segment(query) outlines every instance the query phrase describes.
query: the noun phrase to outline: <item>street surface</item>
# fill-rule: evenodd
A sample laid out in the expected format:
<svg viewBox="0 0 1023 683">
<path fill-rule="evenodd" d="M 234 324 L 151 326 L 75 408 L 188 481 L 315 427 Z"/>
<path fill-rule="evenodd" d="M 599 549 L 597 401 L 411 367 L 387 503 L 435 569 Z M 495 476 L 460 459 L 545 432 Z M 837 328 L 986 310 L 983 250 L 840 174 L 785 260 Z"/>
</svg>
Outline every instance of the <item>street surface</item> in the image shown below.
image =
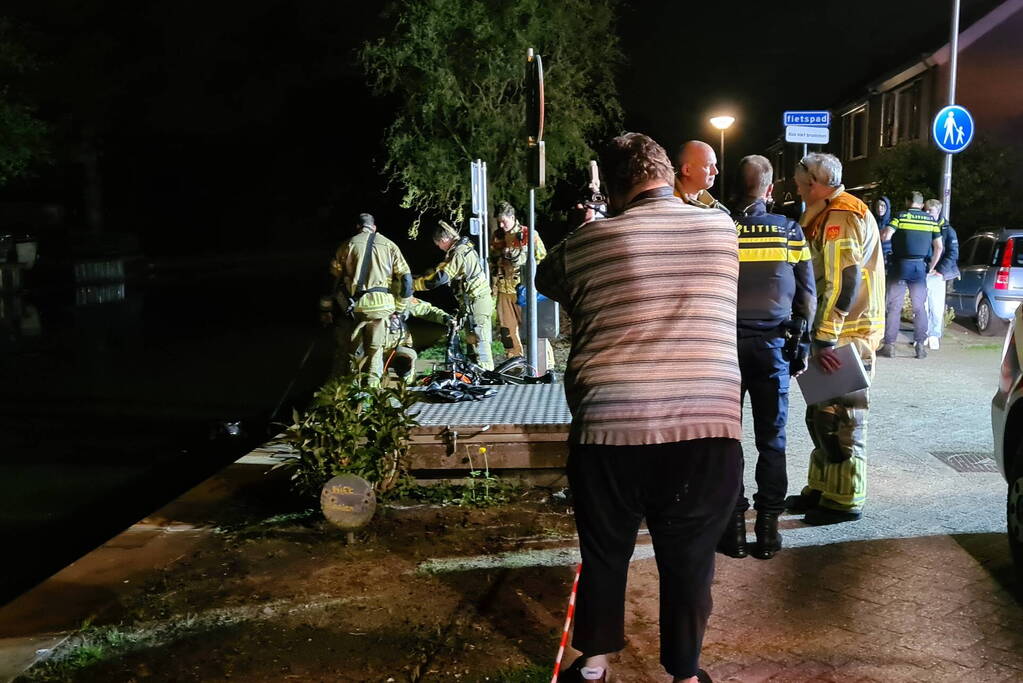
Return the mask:
<svg viewBox="0 0 1023 683">
<path fill-rule="evenodd" d="M 719 557 L 714 593 L 715 605 L 704 647 L 704 664 L 717 681 L 879 681 L 1023 681 L 1023 611 L 1015 598 L 1005 531 L 1005 482 L 997 472 L 958 473 L 931 454 L 946 452 L 990 456 L 992 444 L 988 406 L 997 384 L 1001 339 L 985 339 L 961 331 L 925 360 L 914 360 L 911 347 L 899 340 L 897 359 L 880 358 L 872 390 L 868 442 L 868 501 L 862 521 L 825 527 L 805 527 L 796 515 L 783 518 L 784 550 L 771 561 Z M 623 680 L 666 680 L 656 663 L 656 570 L 652 558 L 635 561 L 630 577 L 629 624 L 631 643 L 619 664 Z M 810 440 L 802 420 L 805 407 L 797 389 L 793 388 L 788 436 L 790 492 L 797 492 L 805 481 Z M 744 446 L 747 450 L 746 492 L 754 491 L 752 422 L 746 409 Z M 650 546 L 641 546 L 636 555 L 645 556 Z M 753 512 L 747 517 L 751 540 Z"/>
</svg>

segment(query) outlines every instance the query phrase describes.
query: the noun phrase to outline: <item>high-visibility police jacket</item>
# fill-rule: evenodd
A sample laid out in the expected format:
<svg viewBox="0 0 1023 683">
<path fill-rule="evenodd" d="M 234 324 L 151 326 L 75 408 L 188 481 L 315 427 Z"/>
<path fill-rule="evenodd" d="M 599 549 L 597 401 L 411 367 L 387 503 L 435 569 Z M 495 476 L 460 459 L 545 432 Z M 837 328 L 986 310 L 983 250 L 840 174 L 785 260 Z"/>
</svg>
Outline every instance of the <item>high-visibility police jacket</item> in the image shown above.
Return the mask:
<svg viewBox="0 0 1023 683">
<path fill-rule="evenodd" d="M 450 319 L 449 315 L 441 309 L 415 297 L 411 297 L 405 301 L 402 310 L 407 311 L 410 316 L 436 323 L 446 325 Z M 383 348 L 390 350 L 400 346 L 413 347 L 413 340 L 410 330 L 397 315 L 387 323 Z"/>
<path fill-rule="evenodd" d="M 885 273 L 879 231 L 875 219 L 865 204 L 839 186 L 832 195 L 807 207 L 801 221 L 810 249 L 816 281 L 818 304 L 813 332 L 815 342 L 824 345 L 835 345 L 840 338 L 853 337 L 866 338 L 872 346 L 879 343 L 884 331 L 885 317 Z"/>
<path fill-rule="evenodd" d="M 892 245 L 892 256 L 896 259 L 927 259 L 932 252 L 933 240 L 941 237 L 941 229 L 938 222 L 923 210 L 911 208 L 895 216 L 888 225 L 894 232 L 891 239 Z"/>
<path fill-rule="evenodd" d="M 809 327 L 813 322 L 817 304 L 811 256 L 802 230 L 798 223 L 784 216 L 767 212 L 764 199 L 758 199 L 743 210 L 736 218 L 740 264 L 738 285 L 737 314 L 739 327 L 762 330 L 774 328 L 794 315 L 804 319 Z"/>
<path fill-rule="evenodd" d="M 400 302 L 412 295 L 410 270 L 399 248 L 390 240 L 377 232 L 371 250 L 367 255 L 367 243 L 374 230 L 364 227 L 361 232 L 340 246 L 330 266 L 332 275 L 338 279 L 338 290 L 355 299 L 354 311 L 371 318 L 380 317 L 394 311 L 396 299 Z M 364 260 L 369 258 L 369 266 L 365 281 L 357 291 L 358 280 Z"/>
<path fill-rule="evenodd" d="M 522 282 L 522 272 L 528 260 L 528 228 L 516 222 L 514 229 L 506 231 L 499 229 L 495 230 L 490 249 L 491 273 L 498 293 L 517 294 L 517 286 Z M 540 235 L 536 233 L 534 242 L 537 264 L 546 257 L 546 249 Z"/>
<path fill-rule="evenodd" d="M 489 299 L 490 293 L 489 277 L 478 252 L 468 238 L 462 237 L 447 252 L 444 260 L 436 267 L 423 276 L 415 279 L 413 285 L 414 291 L 427 291 L 450 283 L 458 300 L 464 304 L 477 299 L 485 297 Z"/>
<path fill-rule="evenodd" d="M 689 196 L 683 192 L 680 178 L 676 177 L 674 184 L 674 195 L 680 198 L 689 205 L 699 208 L 711 208 L 720 210 L 726 213 L 730 213 L 728 209 L 724 204 L 717 200 L 706 190 L 702 190 L 694 197 Z"/>
</svg>

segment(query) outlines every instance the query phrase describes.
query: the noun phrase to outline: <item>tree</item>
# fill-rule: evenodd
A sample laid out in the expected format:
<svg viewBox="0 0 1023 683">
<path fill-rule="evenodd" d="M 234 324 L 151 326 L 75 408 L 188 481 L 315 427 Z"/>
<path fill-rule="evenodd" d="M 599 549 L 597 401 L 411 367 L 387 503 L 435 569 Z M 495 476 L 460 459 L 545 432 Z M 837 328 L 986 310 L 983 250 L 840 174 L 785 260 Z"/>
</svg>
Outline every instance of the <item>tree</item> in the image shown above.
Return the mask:
<svg viewBox="0 0 1023 683">
<path fill-rule="evenodd" d="M 1010 223 L 1014 220 L 1013 181 L 1018 168 L 1019 155 L 1014 147 L 998 144 L 982 136 L 953 158 L 952 207 L 952 221 L 961 237 L 968 236 L 982 227 Z M 905 143 L 884 151 L 873 161 L 873 175 L 879 183 L 880 193 L 891 197 L 895 210 L 901 209 L 903 200 L 914 190 L 919 190 L 927 198 L 940 196 L 943 154 L 929 144 L 917 143 Z"/>
<path fill-rule="evenodd" d="M 590 142 L 617 128 L 622 115 L 613 76 L 623 59 L 615 32 L 615 0 L 563 0 L 557 3 L 540 0 L 409 0 L 391 7 L 394 29 L 387 36 L 364 44 L 358 56 L 376 94 L 392 96 L 397 113 L 384 138 L 386 158 L 382 171 L 403 190 L 403 206 L 423 213 L 433 210 L 460 221 L 469 198 L 468 166 L 471 159 L 487 160 L 489 180 L 500 198 L 524 199 L 527 190 L 524 81 L 526 49 L 532 47 L 542 56 L 545 73 L 546 120 L 545 135 L 548 181 L 561 182 L 570 170 L 580 169 L 595 155 Z"/>
<path fill-rule="evenodd" d="M 46 157 L 48 127 L 36 117 L 32 107 L 11 85 L 36 69 L 35 59 L 21 42 L 15 38 L 15 28 L 9 20 L 0 17 L 0 98 L 0 187 L 12 180 L 27 173 L 34 164 Z"/>
</svg>

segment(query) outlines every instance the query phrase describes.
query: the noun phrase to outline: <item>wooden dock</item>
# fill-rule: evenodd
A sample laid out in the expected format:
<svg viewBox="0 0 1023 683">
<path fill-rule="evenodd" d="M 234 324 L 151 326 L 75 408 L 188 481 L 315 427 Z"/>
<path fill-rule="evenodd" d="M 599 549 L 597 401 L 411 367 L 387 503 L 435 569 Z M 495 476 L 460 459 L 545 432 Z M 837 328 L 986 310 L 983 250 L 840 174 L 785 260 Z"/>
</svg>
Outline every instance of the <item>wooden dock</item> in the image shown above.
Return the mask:
<svg viewBox="0 0 1023 683">
<path fill-rule="evenodd" d="M 571 419 L 562 384 L 545 385 L 511 385 L 494 387 L 498 394 L 479 401 L 452 403 L 416 403 L 412 409 L 421 424 L 411 431 L 411 470 L 421 480 L 462 478 L 469 470 L 488 468 L 495 474 L 545 486 L 555 486 L 564 484 L 564 469 L 568 451 L 567 441 Z"/>
</svg>

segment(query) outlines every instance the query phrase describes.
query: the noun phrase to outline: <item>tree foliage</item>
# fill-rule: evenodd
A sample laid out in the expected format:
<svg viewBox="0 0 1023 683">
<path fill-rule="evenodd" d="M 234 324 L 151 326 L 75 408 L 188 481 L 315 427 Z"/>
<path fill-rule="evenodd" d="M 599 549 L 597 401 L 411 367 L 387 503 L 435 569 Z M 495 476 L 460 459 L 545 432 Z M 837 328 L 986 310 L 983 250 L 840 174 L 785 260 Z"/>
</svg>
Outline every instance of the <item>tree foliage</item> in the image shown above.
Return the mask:
<svg viewBox="0 0 1023 683">
<path fill-rule="evenodd" d="M 1014 193 L 1013 181 L 1018 171 L 1019 155 L 1015 148 L 997 143 L 985 137 L 979 137 L 964 151 L 954 156 L 953 162 L 951 218 L 962 238 L 986 226 L 1011 224 L 1015 220 Z M 898 145 L 882 152 L 873 163 L 874 176 L 879 180 L 880 193 L 891 197 L 894 210 L 900 210 L 906 197 L 914 190 L 920 190 L 926 198 L 940 197 L 943 154 L 929 144 L 909 143 Z"/>
<path fill-rule="evenodd" d="M 546 109 L 545 139 L 548 183 L 557 182 L 595 156 L 590 143 L 617 127 L 622 117 L 613 75 L 623 60 L 615 30 L 615 0 L 564 0 L 555 3 L 538 0 L 408 0 L 393 7 L 394 30 L 388 35 L 362 47 L 359 58 L 376 94 L 393 96 L 397 113 L 385 136 L 386 159 L 382 171 L 403 190 L 403 206 L 420 212 L 436 211 L 459 221 L 470 198 L 468 170 L 470 160 L 480 158 L 487 162 L 490 184 L 501 198 L 524 199 L 527 191 L 524 80 L 527 48 L 533 47 L 541 55 L 544 65 Z"/>
<path fill-rule="evenodd" d="M 48 126 L 36 117 L 32 107 L 12 84 L 17 82 L 37 68 L 34 57 L 16 36 L 16 29 L 10 21 L 0 17 L 0 187 L 28 172 L 34 164 L 46 156 Z"/>
</svg>

